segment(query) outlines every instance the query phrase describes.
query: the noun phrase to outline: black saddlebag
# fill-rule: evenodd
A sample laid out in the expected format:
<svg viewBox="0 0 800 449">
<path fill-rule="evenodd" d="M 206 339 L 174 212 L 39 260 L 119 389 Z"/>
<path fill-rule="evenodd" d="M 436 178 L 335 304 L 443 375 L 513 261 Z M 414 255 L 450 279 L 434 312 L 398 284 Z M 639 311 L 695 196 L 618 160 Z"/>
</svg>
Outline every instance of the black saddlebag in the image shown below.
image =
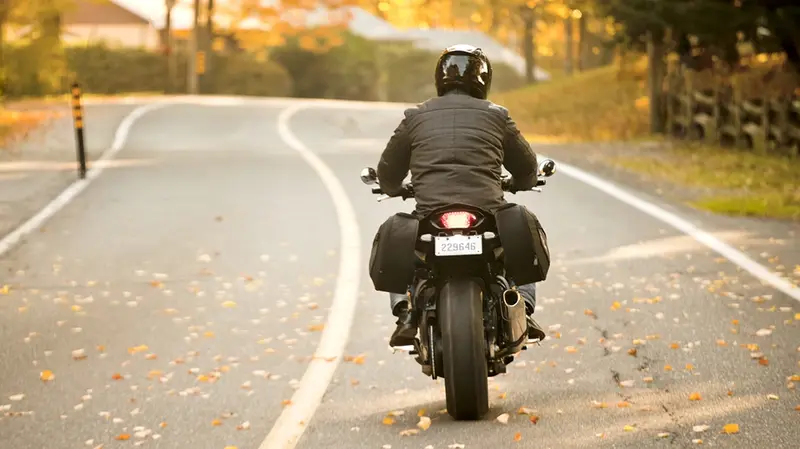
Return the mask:
<svg viewBox="0 0 800 449">
<path fill-rule="evenodd" d="M 369 263 L 369 273 L 374 285 L 375 290 L 394 293 L 405 293 L 413 280 L 415 269 L 415 249 L 418 236 L 419 220 L 413 215 L 405 213 L 398 213 L 388 218 L 379 228 L 373 242 Z"/>
<path fill-rule="evenodd" d="M 546 279 L 550 264 L 550 256 L 546 233 L 535 215 L 523 206 L 511 203 L 497 210 L 495 216 L 499 237 L 503 248 L 505 269 L 508 277 L 518 285 L 544 281 Z"/>
</svg>

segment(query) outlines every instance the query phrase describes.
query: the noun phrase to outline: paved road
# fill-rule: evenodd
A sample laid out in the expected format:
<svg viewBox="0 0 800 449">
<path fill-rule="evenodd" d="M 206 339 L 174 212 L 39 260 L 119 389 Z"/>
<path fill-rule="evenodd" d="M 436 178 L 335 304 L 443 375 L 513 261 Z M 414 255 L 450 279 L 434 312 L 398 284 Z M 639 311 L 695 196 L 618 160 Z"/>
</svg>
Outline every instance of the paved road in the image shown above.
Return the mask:
<svg viewBox="0 0 800 449">
<path fill-rule="evenodd" d="M 228 106 L 172 105 L 146 114 L 135 124 L 120 158 L 138 162 L 109 169 L 25 244 L 0 257 L 1 282 L 11 287 L 0 299 L 0 431 L 5 445 L 21 449 L 94 447 L 257 448 L 290 399 L 315 349 L 334 294 L 340 241 L 335 209 L 319 176 L 278 134 L 277 118 L 285 103 L 246 102 Z M 800 373 L 800 306 L 670 228 L 576 181 L 563 176 L 551 179 L 545 194 L 525 193 L 513 199 L 535 209 L 547 228 L 557 263 L 540 292 L 538 320 L 551 328 L 551 339 L 523 354 L 506 375 L 492 381 L 491 413 L 483 423 L 455 423 L 444 413 L 443 384 L 426 379 L 407 355 L 389 353 L 386 343 L 392 322 L 384 295 L 374 293 L 364 267 L 354 324 L 343 361 L 298 448 L 368 448 L 603 447 L 626 448 L 691 447 L 701 438 L 704 446 L 791 448 L 800 440 L 798 394 L 786 379 Z M 411 202 L 388 201 L 378 205 L 357 177 L 360 167 L 375 164 L 380 146 L 401 114 L 401 110 L 351 110 L 315 108 L 298 111 L 289 122 L 292 132 L 330 167 L 344 187 L 357 213 L 364 261 L 375 229 L 390 213 L 413 208 Z M 430 429 L 405 437 L 400 432 L 415 428 L 418 412 L 432 418 Z M 739 434 L 721 434 L 726 424 L 739 424 Z M 516 411 L 523 407 L 538 418 L 536 424 Z M 506 425 L 494 418 L 509 413 Z M 710 426 L 703 432 L 693 432 L 693 426 Z M 41 381 L 42 371 L 55 379 Z M 761 364 L 751 353 L 763 353 Z"/>
</svg>

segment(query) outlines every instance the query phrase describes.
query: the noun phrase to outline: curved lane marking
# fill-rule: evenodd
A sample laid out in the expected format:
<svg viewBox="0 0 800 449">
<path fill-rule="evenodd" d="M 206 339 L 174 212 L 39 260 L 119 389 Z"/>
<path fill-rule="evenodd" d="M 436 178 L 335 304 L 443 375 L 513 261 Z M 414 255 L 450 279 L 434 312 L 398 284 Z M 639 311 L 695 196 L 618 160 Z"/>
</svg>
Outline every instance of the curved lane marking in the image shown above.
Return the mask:
<svg viewBox="0 0 800 449">
<path fill-rule="evenodd" d="M 278 133 L 287 145 L 296 151 L 314 169 L 328 191 L 335 206 L 340 234 L 340 260 L 333 300 L 318 347 L 291 400 L 291 405 L 287 405 L 258 449 L 290 449 L 295 447 L 321 402 L 324 395 L 342 358 L 349 336 L 357 303 L 361 269 L 361 256 L 360 233 L 355 211 L 344 188 L 329 166 L 299 140 L 290 129 L 289 122 L 296 113 L 313 105 L 309 103 L 299 103 L 282 110 L 278 118 Z"/>
</svg>

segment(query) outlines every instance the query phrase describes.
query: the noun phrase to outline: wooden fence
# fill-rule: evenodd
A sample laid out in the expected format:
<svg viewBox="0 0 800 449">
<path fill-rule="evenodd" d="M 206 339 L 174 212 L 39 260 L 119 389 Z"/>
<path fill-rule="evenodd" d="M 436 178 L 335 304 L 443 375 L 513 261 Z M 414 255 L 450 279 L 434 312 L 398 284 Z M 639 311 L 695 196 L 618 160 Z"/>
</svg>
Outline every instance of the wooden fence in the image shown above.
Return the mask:
<svg viewBox="0 0 800 449">
<path fill-rule="evenodd" d="M 689 71 L 669 74 L 665 85 L 665 121 L 667 133 L 675 137 L 705 141 L 718 145 L 750 150 L 758 154 L 774 153 L 796 158 L 800 153 L 800 99 L 793 86 L 787 88 L 786 82 L 782 86 L 748 83 L 741 80 L 716 78 L 712 75 Z"/>
</svg>

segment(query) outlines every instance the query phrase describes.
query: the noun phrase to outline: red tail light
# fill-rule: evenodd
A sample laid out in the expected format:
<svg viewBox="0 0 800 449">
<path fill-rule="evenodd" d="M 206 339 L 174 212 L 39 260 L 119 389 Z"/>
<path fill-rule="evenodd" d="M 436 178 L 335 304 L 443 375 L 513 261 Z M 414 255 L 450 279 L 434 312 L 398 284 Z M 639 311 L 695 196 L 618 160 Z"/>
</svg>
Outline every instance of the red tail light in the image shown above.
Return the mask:
<svg viewBox="0 0 800 449">
<path fill-rule="evenodd" d="M 449 212 L 443 214 L 440 219 L 442 225 L 448 229 L 466 229 L 473 225 L 478 218 L 472 213 L 461 211 Z"/>
</svg>

